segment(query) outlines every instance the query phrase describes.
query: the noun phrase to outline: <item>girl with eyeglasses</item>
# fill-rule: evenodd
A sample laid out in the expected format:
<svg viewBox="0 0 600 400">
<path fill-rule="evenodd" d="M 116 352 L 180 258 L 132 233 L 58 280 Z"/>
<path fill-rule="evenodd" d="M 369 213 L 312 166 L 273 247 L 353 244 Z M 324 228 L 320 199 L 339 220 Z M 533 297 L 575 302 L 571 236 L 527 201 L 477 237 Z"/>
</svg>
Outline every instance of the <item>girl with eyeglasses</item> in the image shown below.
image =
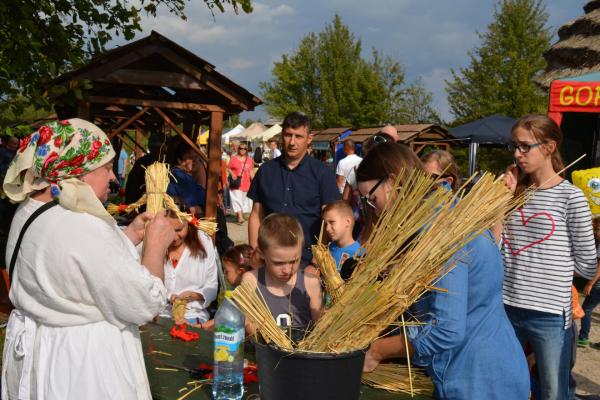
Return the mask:
<svg viewBox="0 0 600 400">
<path fill-rule="evenodd" d="M 403 357 L 410 351 L 412 363 L 426 369 L 434 384 L 434 399 L 527 399 L 529 390 L 526 359 L 505 312 L 502 300 L 502 285 L 503 279 L 502 256 L 489 230 L 471 241 L 454 259 L 455 267 L 436 282 L 436 286 L 448 291 L 431 291 L 411 307 L 410 314 L 417 316 L 420 323 L 407 327 L 408 350 L 402 335 L 389 336 L 378 339 L 371 346 L 365 356 L 364 371 L 371 371 L 384 359 Z M 384 211 L 388 196 L 394 196 L 392 189 L 400 169 L 423 169 L 423 165 L 414 152 L 404 145 L 395 143 L 384 143 L 376 146 L 370 151 L 358 167 L 356 174 L 359 190 L 365 205 L 373 208 L 376 215 Z"/>
<path fill-rule="evenodd" d="M 504 300 L 508 316 L 521 343 L 529 343 L 535 355 L 541 390 L 541 399 L 570 399 L 569 389 L 572 331 L 571 286 L 574 273 L 589 279 L 595 274 L 596 256 L 590 209 L 582 191 L 557 174 L 564 167 L 559 151 L 562 140 L 561 128 L 551 119 L 543 115 L 527 115 L 518 120 L 512 129 L 512 136 L 515 160 L 517 164 L 515 194 L 531 190 L 531 196 L 523 207 L 517 211 L 505 222 L 502 247 L 505 267 Z"/>
</svg>

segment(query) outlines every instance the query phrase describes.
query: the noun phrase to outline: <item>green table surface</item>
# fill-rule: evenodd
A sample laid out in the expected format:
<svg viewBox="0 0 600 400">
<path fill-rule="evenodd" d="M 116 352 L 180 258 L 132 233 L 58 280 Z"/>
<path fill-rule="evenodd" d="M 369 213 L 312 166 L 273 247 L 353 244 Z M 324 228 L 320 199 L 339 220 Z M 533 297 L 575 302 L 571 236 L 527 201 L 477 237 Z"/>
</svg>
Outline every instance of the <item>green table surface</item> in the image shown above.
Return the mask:
<svg viewBox="0 0 600 400">
<path fill-rule="evenodd" d="M 200 334 L 200 340 L 189 342 L 171 338 L 169 332 L 172 326 L 172 319 L 159 318 L 157 322 L 146 325 L 140 329 L 146 367 L 152 394 L 154 400 L 176 400 L 190 391 L 196 385 L 187 383 L 193 380 L 189 373 L 196 368 L 202 363 L 213 365 L 213 336 L 210 332 L 189 328 Z M 409 395 L 392 393 L 361 385 L 361 399 L 411 399 Z M 189 395 L 184 400 L 200 400 L 211 399 L 211 384 L 206 384 Z M 258 383 L 253 383 L 244 387 L 244 399 L 260 399 Z M 255 357 L 253 346 L 247 342 L 245 348 L 245 357 L 253 362 Z M 427 399 L 428 397 L 415 396 L 412 399 Z M 163 368 L 176 369 L 176 371 L 156 369 Z M 171 354 L 169 355 L 161 354 L 160 352 Z"/>
</svg>

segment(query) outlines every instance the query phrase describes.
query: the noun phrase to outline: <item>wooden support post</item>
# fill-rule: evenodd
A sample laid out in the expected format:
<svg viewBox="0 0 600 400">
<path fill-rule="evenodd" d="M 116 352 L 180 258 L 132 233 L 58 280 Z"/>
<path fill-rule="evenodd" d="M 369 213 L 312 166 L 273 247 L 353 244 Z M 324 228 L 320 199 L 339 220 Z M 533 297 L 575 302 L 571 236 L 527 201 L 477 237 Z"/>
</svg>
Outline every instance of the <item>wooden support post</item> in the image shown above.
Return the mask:
<svg viewBox="0 0 600 400">
<path fill-rule="evenodd" d="M 149 107 L 145 107 L 137 113 L 131 117 L 124 123 L 115 130 L 109 133 L 108 136 L 111 139 L 125 129 L 139 118 L 148 111 Z"/>
<path fill-rule="evenodd" d="M 208 171 L 206 208 L 205 212 L 207 217 L 216 217 L 216 213 L 218 190 L 218 185 L 221 175 L 221 156 L 220 154 L 221 138 L 223 126 L 223 112 L 211 112 L 210 129 L 210 133 L 208 143 L 208 152 L 209 156 Z"/>
<path fill-rule="evenodd" d="M 165 122 L 181 136 L 196 152 L 200 155 L 204 162 L 208 162 L 208 158 L 206 156 L 186 134 L 182 132 L 179 128 L 161 109 L 157 107 L 152 107 L 156 112 L 161 115 Z"/>
</svg>

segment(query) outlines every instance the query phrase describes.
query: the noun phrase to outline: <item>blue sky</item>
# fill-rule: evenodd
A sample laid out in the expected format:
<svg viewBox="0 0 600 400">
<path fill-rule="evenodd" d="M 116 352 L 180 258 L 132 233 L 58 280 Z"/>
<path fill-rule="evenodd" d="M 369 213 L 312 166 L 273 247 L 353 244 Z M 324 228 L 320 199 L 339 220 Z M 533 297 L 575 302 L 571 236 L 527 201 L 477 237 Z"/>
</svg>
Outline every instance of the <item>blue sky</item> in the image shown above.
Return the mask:
<svg viewBox="0 0 600 400">
<path fill-rule="evenodd" d="M 183 21 L 162 10 L 156 18 L 143 18 L 143 34 L 138 34 L 137 39 L 155 30 L 180 44 L 215 65 L 218 71 L 259 96 L 259 81 L 270 81 L 273 62 L 296 48 L 302 37 L 311 31 L 320 32 L 338 12 L 342 20 L 361 41 L 366 56 L 373 47 L 401 62 L 405 67 L 407 80 L 411 81 L 420 77 L 429 91 L 433 93 L 435 106 L 445 120 L 452 120 L 446 99 L 444 79 L 450 78 L 450 68 L 458 69 L 468 65 L 468 52 L 479 44 L 477 33 L 485 31 L 492 18 L 495 0 L 318 0 L 276 1 L 266 0 L 254 1 L 254 13 L 235 15 L 230 7 L 225 14 L 216 13 L 214 20 L 202 0 L 191 0 L 186 7 L 187 21 Z M 553 34 L 564 23 L 583 14 L 583 6 L 587 0 L 545 0 L 548 17 Z M 266 119 L 266 113 L 259 108 L 257 112 L 243 114 L 241 118 Z"/>
</svg>

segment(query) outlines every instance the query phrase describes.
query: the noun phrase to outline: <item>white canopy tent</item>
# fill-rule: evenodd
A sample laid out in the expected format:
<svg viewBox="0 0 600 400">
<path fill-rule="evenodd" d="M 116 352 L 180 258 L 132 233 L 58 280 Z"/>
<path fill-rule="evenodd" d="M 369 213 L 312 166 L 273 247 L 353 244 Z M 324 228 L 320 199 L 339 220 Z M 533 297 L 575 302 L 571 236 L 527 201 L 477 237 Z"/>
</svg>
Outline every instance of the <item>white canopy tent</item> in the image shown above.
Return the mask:
<svg viewBox="0 0 600 400">
<path fill-rule="evenodd" d="M 282 132 L 282 128 L 279 124 L 275 124 L 265 131 L 259 135 L 252 138 L 254 140 L 259 140 L 263 142 L 267 142 L 268 141 L 273 137 L 278 134 Z"/>
<path fill-rule="evenodd" d="M 222 141 L 222 142 L 227 143 L 229 143 L 231 137 L 236 137 L 234 136 L 238 135 L 245 130 L 244 126 L 240 124 L 237 125 L 237 126 L 225 133 L 221 135 Z"/>
<path fill-rule="evenodd" d="M 247 140 L 253 140 L 256 136 L 261 134 L 268 129 L 266 127 L 262 122 L 256 122 L 249 125 L 246 129 L 235 136 L 236 139 Z"/>
</svg>

